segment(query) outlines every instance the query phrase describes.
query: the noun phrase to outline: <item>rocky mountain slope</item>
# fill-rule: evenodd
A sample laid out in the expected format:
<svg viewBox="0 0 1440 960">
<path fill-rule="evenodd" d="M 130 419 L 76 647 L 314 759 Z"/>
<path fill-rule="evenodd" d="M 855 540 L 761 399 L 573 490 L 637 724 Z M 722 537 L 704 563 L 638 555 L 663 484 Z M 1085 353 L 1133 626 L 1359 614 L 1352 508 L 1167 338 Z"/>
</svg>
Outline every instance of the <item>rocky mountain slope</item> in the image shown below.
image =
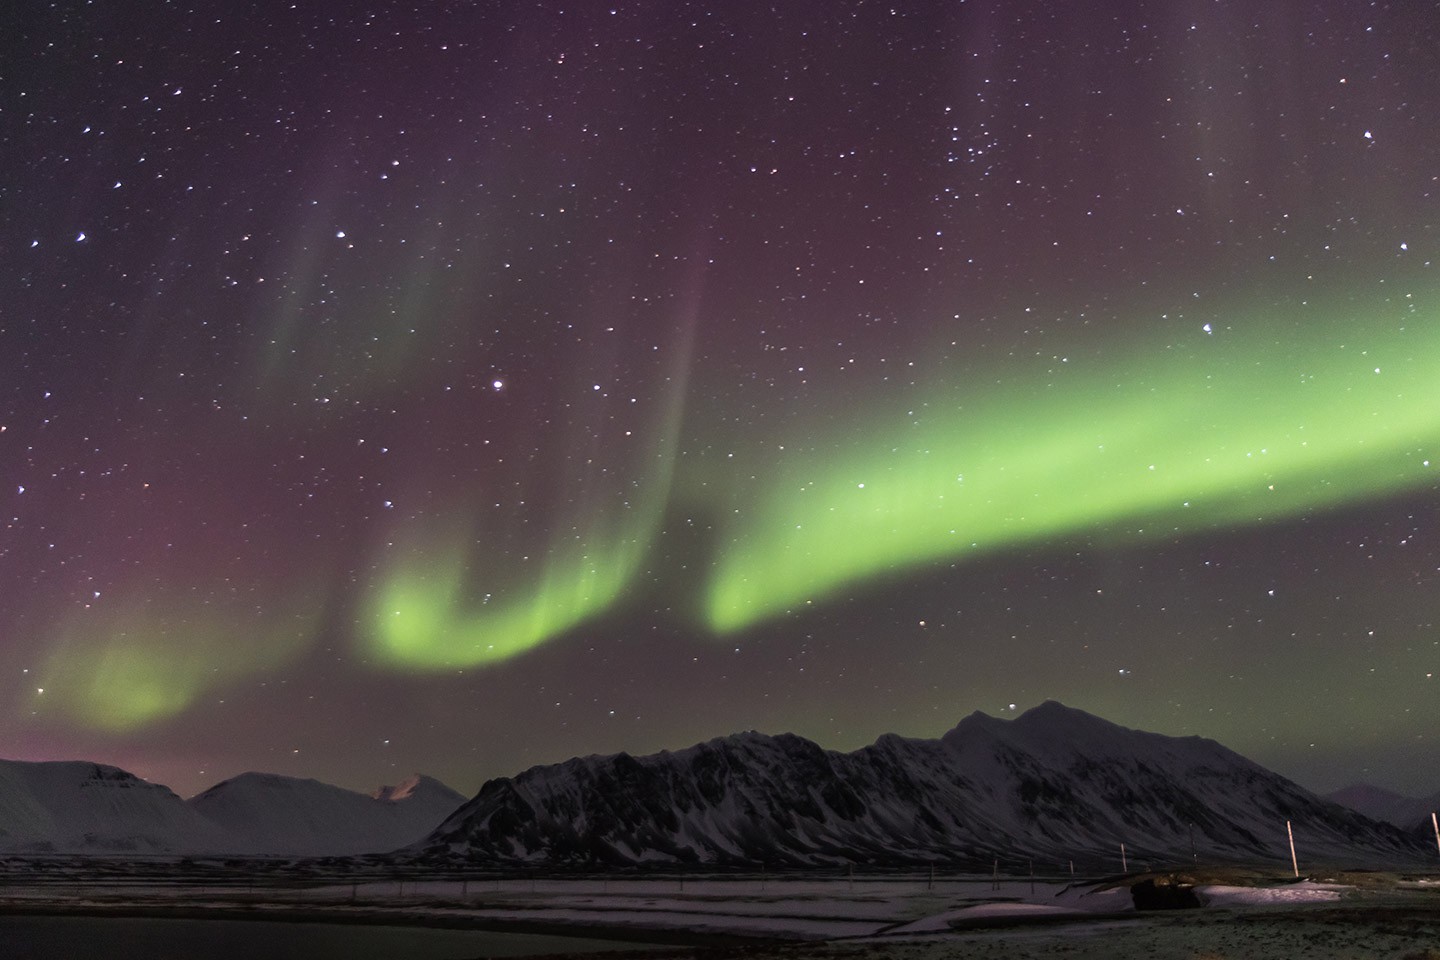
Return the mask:
<svg viewBox="0 0 1440 960">
<path fill-rule="evenodd" d="M 851 754 L 828 751 L 796 735 L 737 734 L 671 753 L 583 757 L 491 781 L 411 852 L 421 857 L 474 862 L 590 865 L 652 863 L 752 865 L 990 863 L 993 858 L 1120 865 L 1120 843 L 1134 862 L 1146 857 L 1184 862 L 1194 853 L 1209 859 L 1289 861 L 1286 821 L 1293 821 L 1296 843 L 1305 861 L 1347 862 L 1408 861 L 1421 855 L 1415 839 L 1321 798 L 1210 740 L 1133 731 L 1050 701 L 1009 722 L 976 712 L 936 741 L 888 736 Z"/>
</svg>

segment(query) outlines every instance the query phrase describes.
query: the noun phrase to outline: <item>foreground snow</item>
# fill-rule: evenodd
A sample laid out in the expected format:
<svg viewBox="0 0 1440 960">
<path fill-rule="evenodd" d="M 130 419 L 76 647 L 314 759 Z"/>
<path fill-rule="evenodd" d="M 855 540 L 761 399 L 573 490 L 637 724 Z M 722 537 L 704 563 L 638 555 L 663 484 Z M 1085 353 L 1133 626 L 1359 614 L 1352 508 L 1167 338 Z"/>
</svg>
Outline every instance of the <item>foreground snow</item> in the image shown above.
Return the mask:
<svg viewBox="0 0 1440 960">
<path fill-rule="evenodd" d="M 1290 882 L 1219 870 L 1214 882 L 1198 886 L 1204 909 L 1137 913 L 1123 878 L 1082 881 L 904 877 L 810 878 L 796 877 L 496 878 L 432 881 L 400 879 L 349 882 L 336 876 L 305 886 L 166 883 L 147 876 L 96 882 L 73 876 L 47 883 L 12 883 L 0 888 L 0 908 L 13 912 L 51 911 L 271 919 L 322 919 L 335 922 L 488 927 L 642 940 L 667 937 L 687 943 L 742 938 L 744 960 L 941 960 L 953 957 L 1013 960 L 1062 954 L 1074 960 L 1139 957 L 1155 960 L 1310 958 L 1317 960 L 1391 956 L 1405 960 L 1440 960 L 1440 898 L 1431 877 L 1344 875 L 1316 881 Z M 655 957 L 690 956 L 694 948 L 661 947 Z"/>
<path fill-rule="evenodd" d="M 9 886 L 0 903 L 64 903 L 81 908 L 130 904 L 165 905 L 218 914 L 232 908 L 275 914 L 319 911 L 364 920 L 383 916 L 435 922 L 653 931 L 764 939 L 816 940 L 949 930 L 952 923 L 1012 914 L 1087 916 L 1131 909 L 1129 891 L 1056 881 L 970 879 L 916 880 L 907 878 L 805 879 L 756 876 L 744 878 L 682 878 L 597 880 L 537 879 L 337 882 L 301 888 L 171 885 L 149 881 Z"/>
<path fill-rule="evenodd" d="M 1305 881 L 1298 883 L 1275 886 L 1250 886 L 1208 885 L 1197 888 L 1203 903 L 1208 906 L 1248 906 L 1330 902 L 1339 900 L 1345 892 L 1354 888 L 1339 884 Z"/>
</svg>

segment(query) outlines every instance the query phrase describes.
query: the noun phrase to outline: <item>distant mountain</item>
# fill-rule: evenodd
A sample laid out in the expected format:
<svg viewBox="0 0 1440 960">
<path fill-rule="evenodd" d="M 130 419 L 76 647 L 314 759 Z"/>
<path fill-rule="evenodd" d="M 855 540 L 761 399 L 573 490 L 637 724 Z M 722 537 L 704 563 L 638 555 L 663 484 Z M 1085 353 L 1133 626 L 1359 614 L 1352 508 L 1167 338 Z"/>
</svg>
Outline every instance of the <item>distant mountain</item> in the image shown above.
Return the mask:
<svg viewBox="0 0 1440 960">
<path fill-rule="evenodd" d="M 117 767 L 79 761 L 39 762 L 0 760 L 0 852 L 19 853 L 155 854 L 223 851 L 232 843 L 224 831 L 189 808 L 184 801 L 166 787 L 145 781 Z"/>
<path fill-rule="evenodd" d="M 1327 799 L 1360 813 L 1375 820 L 1389 823 L 1406 830 L 1413 830 L 1419 825 L 1430 829 L 1431 813 L 1440 809 L 1440 793 L 1427 797 L 1419 798 L 1409 797 L 1365 783 L 1359 783 L 1326 795 Z"/>
<path fill-rule="evenodd" d="M 437 780 L 418 775 L 395 786 L 381 787 L 372 797 L 314 781 L 264 774 L 247 774 L 229 780 L 186 802 L 163 785 L 150 783 L 116 767 L 86 762 L 32 762 L 0 760 L 0 853 L 135 854 L 211 854 L 313 856 L 384 852 L 417 842 L 466 799 Z"/>
<path fill-rule="evenodd" d="M 369 796 L 317 781 L 262 773 L 246 773 L 221 783 L 187 801 L 189 808 L 232 838 L 233 852 L 296 856 L 336 856 L 384 852 L 413 843 L 424 837 L 466 798 L 433 778 L 418 775 L 393 787 L 387 785 Z"/>
<path fill-rule="evenodd" d="M 651 863 L 751 865 L 989 863 L 992 858 L 1119 865 L 1122 841 L 1131 859 L 1189 860 L 1191 851 L 1210 859 L 1289 861 L 1285 821 L 1292 821 L 1301 862 L 1366 863 L 1413 860 L 1422 854 L 1415 838 L 1318 797 L 1211 740 L 1136 732 L 1050 701 L 1009 722 L 975 712 L 937 741 L 887 736 L 853 753 L 830 752 L 796 735 L 735 734 L 672 753 L 583 757 L 488 782 L 410 853 L 425 858 L 466 862 L 593 865 Z"/>
</svg>

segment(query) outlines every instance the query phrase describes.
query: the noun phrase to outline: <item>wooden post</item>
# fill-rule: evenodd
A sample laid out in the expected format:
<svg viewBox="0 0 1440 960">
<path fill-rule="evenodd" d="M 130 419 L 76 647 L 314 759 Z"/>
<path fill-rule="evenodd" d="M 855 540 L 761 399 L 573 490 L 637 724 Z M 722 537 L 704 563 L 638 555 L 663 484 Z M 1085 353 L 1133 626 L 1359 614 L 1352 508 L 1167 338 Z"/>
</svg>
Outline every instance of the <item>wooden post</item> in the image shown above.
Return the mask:
<svg viewBox="0 0 1440 960">
<path fill-rule="evenodd" d="M 1075 876 L 1075 870 L 1073 860 L 1072 858 L 1069 862 L 1069 869 L 1070 875 L 1073 880 Z"/>
<path fill-rule="evenodd" d="M 1193 822 L 1189 826 L 1189 833 L 1190 843 L 1192 850 L 1192 859 L 1198 866 L 1198 855 L 1195 844 L 1194 835 Z"/>
<path fill-rule="evenodd" d="M 993 867 L 992 882 L 992 890 L 999 890 L 998 869 L 998 858 L 995 858 Z"/>
<path fill-rule="evenodd" d="M 1032 898 L 1035 894 L 1035 876 L 1033 862 L 1033 858 L 1031 858 L 1029 862 L 1030 882 Z"/>
<path fill-rule="evenodd" d="M 935 869 L 932 863 L 929 868 L 929 873 L 927 885 L 927 890 L 933 890 L 934 882 Z"/>
<path fill-rule="evenodd" d="M 1289 841 L 1290 850 L 1292 857 L 1292 867 L 1295 877 L 1299 879 L 1298 865 L 1293 836 L 1293 831 L 1290 820 L 1286 820 L 1287 830 L 1287 834 Z"/>
<path fill-rule="evenodd" d="M 1125 844 L 1121 841 L 1120 846 L 1120 851 L 1122 859 L 1122 873 L 1128 873 L 1128 865 L 1125 848 Z"/>
<path fill-rule="evenodd" d="M 847 871 L 848 887 L 852 892 L 854 887 L 853 870 L 853 863 L 847 865 Z"/>
<path fill-rule="evenodd" d="M 1437 851 L 1440 851 L 1440 821 L 1437 821 L 1437 814 L 1432 811 L 1432 827 L 1435 833 L 1437 846 Z"/>
</svg>

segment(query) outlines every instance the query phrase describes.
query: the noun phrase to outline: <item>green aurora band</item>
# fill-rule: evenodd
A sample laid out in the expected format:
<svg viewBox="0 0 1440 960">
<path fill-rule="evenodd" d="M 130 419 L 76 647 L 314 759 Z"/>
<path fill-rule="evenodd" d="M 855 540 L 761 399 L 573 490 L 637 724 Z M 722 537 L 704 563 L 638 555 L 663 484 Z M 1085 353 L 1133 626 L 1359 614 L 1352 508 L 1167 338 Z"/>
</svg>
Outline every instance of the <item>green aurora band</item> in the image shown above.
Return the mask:
<svg viewBox="0 0 1440 960">
<path fill-rule="evenodd" d="M 444 531 L 400 530 L 358 612 L 365 646 L 376 666 L 428 672 L 501 663 L 564 634 L 620 604 L 648 561 L 672 500 L 703 497 L 707 509 L 729 503 L 715 526 L 716 549 L 698 605 L 703 626 L 716 636 L 744 630 L 866 582 L 1069 535 L 1094 543 L 1156 540 L 1276 521 L 1432 485 L 1440 430 L 1440 321 L 1407 306 L 1390 324 L 1358 324 L 1341 317 L 1290 324 L 1291 339 L 1277 340 L 1273 323 L 1251 334 L 1229 329 L 1131 353 L 1119 360 L 1034 358 L 987 369 L 987 382 L 927 391 L 921 401 L 855 421 L 845 431 L 808 431 L 805 449 L 789 443 L 768 462 L 750 462 L 733 478 L 693 462 L 676 477 L 686 375 L 670 376 L 652 440 L 630 450 L 601 445 L 563 485 L 571 506 L 525 563 L 488 548 L 476 514 L 460 503 L 441 513 Z M 302 591 L 260 616 L 254 606 L 200 607 L 169 594 L 124 609 L 84 611 L 58 627 L 40 704 L 88 727 L 123 734 L 187 712 L 208 691 L 277 669 L 305 654 L 321 627 L 324 606 Z M 776 438 L 753 436 L 753 450 L 779 450 Z"/>
<path fill-rule="evenodd" d="M 1273 322 L 1252 333 L 1198 331 L 1184 346 L 1158 347 L 1121 367 L 1049 362 L 1044 373 L 1006 377 L 1010 387 L 933 397 L 910 414 L 877 418 L 776 464 L 759 496 L 741 497 L 717 533 L 720 550 L 704 602 L 704 622 L 717 634 L 741 630 L 811 602 L 818 602 L 859 581 L 892 576 L 910 568 L 1065 536 L 1121 540 L 1169 538 L 1203 531 L 1270 522 L 1436 483 L 1432 464 L 1440 439 L 1440 318 L 1416 315 L 1409 304 L 1383 331 L 1339 316 L 1318 322 L 1311 307 L 1286 341 L 1277 340 Z"/>
<path fill-rule="evenodd" d="M 863 422 L 754 468 L 753 476 L 731 482 L 710 472 L 687 476 L 684 488 L 733 505 L 716 526 L 718 548 L 700 604 L 705 629 L 719 635 L 740 631 L 810 603 L 820 603 L 856 583 L 897 576 L 919 567 L 1067 536 L 1117 542 L 1164 538 L 1277 521 L 1436 482 L 1430 466 L 1440 434 L 1440 331 L 1408 303 L 1389 324 L 1361 324 L 1307 307 L 1289 322 L 1207 334 L 1197 329 L 1187 342 L 1128 351 L 1121 360 L 1061 362 L 1048 357 L 992 369 L 989 384 L 930 391 L 925 401 Z M 577 510 L 565 536 L 538 553 L 539 576 L 515 580 L 517 571 L 496 569 L 475 534 L 416 538 L 368 598 L 369 648 L 382 664 L 424 671 L 493 664 L 519 655 L 598 616 L 622 600 L 652 547 L 671 496 L 681 400 L 672 392 L 669 414 L 623 509 Z M 573 482 L 592 493 L 606 485 L 589 475 Z"/>
<path fill-rule="evenodd" d="M 658 402 L 659 416 L 646 435 L 654 437 L 629 454 L 616 444 L 598 442 L 599 433 L 589 433 L 588 454 L 562 483 L 572 500 L 563 522 L 553 524 L 551 544 L 537 546 L 534 553 L 540 576 L 527 580 L 512 559 L 497 559 L 486 546 L 498 531 L 486 531 L 461 504 L 446 512 L 450 533 L 411 532 L 400 562 L 386 564 L 380 583 L 367 599 L 362 616 L 368 650 L 383 665 L 415 671 L 432 671 L 489 665 L 508 660 L 564 633 L 613 607 L 636 577 L 660 531 L 673 481 L 699 298 L 699 287 L 679 316 L 678 333 Z M 577 449 L 588 442 L 575 437 Z"/>
<path fill-rule="evenodd" d="M 370 649 L 388 665 L 425 670 L 488 665 L 512 658 L 562 634 L 612 606 L 632 579 L 648 550 L 655 522 L 643 517 L 630 530 L 586 538 L 593 546 L 574 549 L 545 561 L 540 582 L 500 594 L 478 605 L 471 601 L 474 560 L 463 547 L 453 545 L 440 552 L 422 553 L 389 575 L 373 599 L 366 618 L 372 626 Z"/>
<path fill-rule="evenodd" d="M 41 674 L 46 692 L 37 702 L 47 709 L 59 710 L 84 727 L 118 734 L 145 728 L 188 711 L 206 693 L 279 668 L 303 655 L 309 649 L 320 622 L 321 607 L 294 606 L 261 614 L 241 602 L 219 607 L 168 597 L 154 605 L 138 601 L 128 609 L 86 611 L 72 616 L 53 639 L 51 657 Z"/>
</svg>

